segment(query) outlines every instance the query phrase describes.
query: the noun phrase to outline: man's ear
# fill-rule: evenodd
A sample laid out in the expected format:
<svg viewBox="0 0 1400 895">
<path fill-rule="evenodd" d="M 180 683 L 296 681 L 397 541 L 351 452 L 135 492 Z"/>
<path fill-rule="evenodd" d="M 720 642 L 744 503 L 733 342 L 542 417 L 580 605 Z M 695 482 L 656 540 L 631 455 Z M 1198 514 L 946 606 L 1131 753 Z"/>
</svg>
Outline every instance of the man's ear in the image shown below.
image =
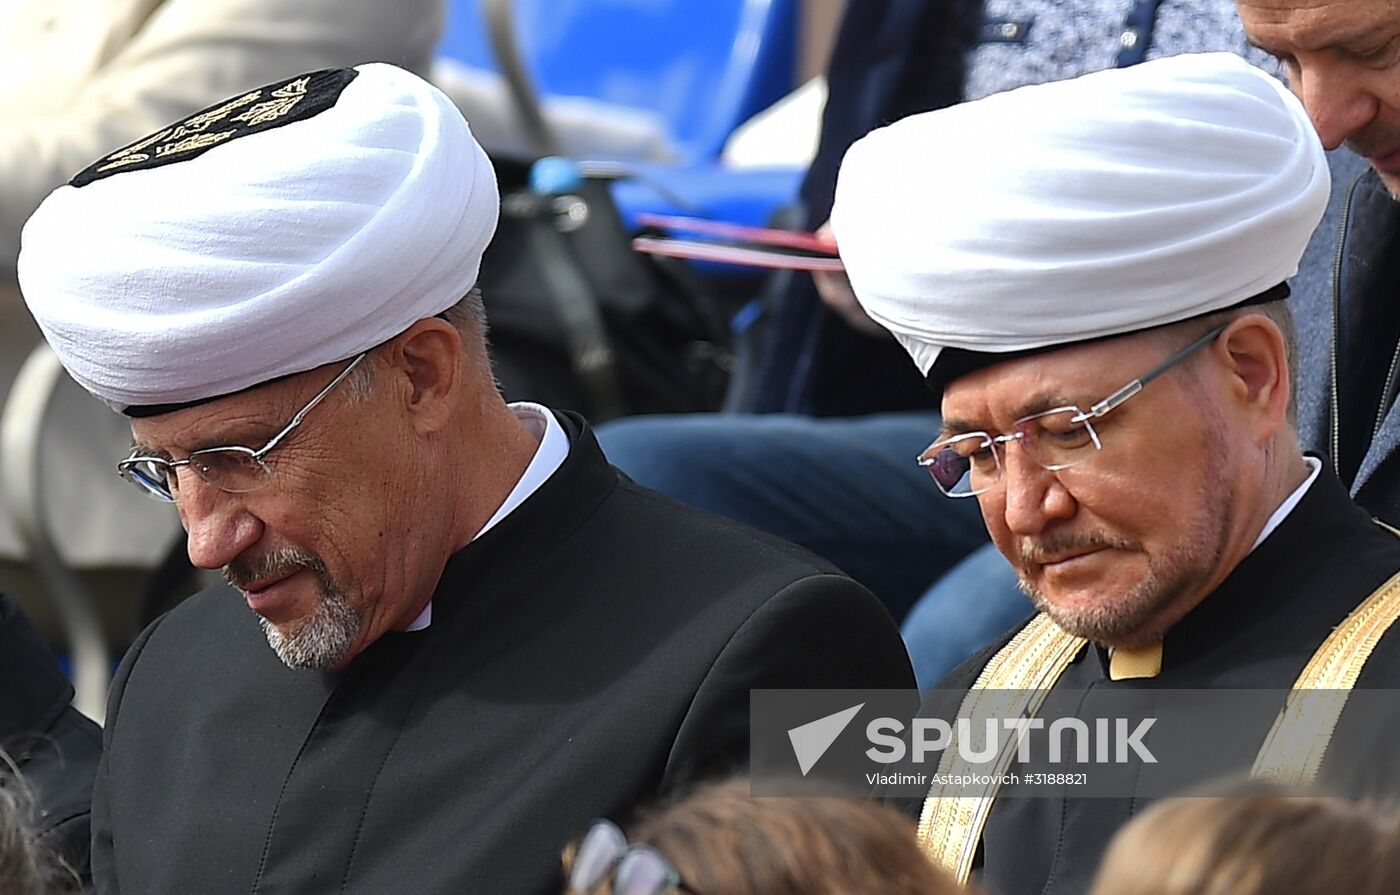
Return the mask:
<svg viewBox="0 0 1400 895">
<path fill-rule="evenodd" d="M 1287 421 L 1292 387 L 1285 339 L 1277 324 L 1265 315 L 1250 312 L 1233 320 L 1218 339 L 1213 351 L 1224 363 L 1230 386 L 1230 397 L 1235 407 L 1242 411 L 1261 442 L 1272 437 Z"/>
<path fill-rule="evenodd" d="M 415 429 L 420 435 L 435 432 L 445 427 L 463 387 L 463 345 L 460 335 L 453 326 L 441 318 L 433 317 L 418 321 L 391 342 L 388 363 L 399 375 L 396 380 L 403 386 L 401 393 L 404 411 L 413 419 Z"/>
</svg>

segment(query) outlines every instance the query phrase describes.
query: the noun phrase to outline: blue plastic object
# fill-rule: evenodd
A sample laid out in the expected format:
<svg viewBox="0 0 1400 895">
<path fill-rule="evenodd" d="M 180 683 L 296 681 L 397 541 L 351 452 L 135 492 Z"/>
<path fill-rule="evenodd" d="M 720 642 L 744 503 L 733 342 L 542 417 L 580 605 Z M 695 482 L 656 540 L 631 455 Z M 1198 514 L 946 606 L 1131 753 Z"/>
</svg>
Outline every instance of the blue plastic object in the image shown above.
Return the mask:
<svg viewBox="0 0 1400 895">
<path fill-rule="evenodd" d="M 529 174 L 529 185 L 532 192 L 542 195 L 557 195 L 577 189 L 584 179 L 583 175 L 577 162 L 568 158 L 553 156 L 539 159 L 531 166 Z"/>
<path fill-rule="evenodd" d="M 514 22 L 522 60 L 540 96 L 581 96 L 650 113 L 665 126 L 670 147 L 680 156 L 677 164 L 623 161 L 627 173 L 610 186 L 625 227 L 639 230 L 638 215 L 647 212 L 688 215 L 746 224 L 765 225 L 777 209 L 794 201 L 803 171 L 792 169 L 727 171 L 718 165 L 719 154 L 734 128 L 792 90 L 795 79 L 799 0 L 514 0 Z M 446 28 L 438 53 L 479 69 L 497 70 L 479 0 L 450 0 Z M 538 194 L 555 195 L 575 189 L 582 174 L 574 160 L 553 157 L 538 160 L 531 169 L 530 188 Z M 695 266 L 707 275 L 731 275 L 737 269 L 701 262 Z"/>
<path fill-rule="evenodd" d="M 735 127 L 791 90 L 794 85 L 798 0 L 519 0 L 515 4 L 516 31 L 527 70 L 541 95 L 588 97 L 650 113 L 663 123 L 682 163 L 715 159 Z M 439 53 L 479 68 L 496 69 L 478 0 L 452 0 Z"/>
<path fill-rule="evenodd" d="M 741 224 L 760 226 L 768 224 L 775 210 L 796 200 L 798 188 L 805 171 L 801 169 L 778 168 L 726 170 L 715 164 L 700 164 L 678 167 L 655 164 L 630 164 L 636 176 L 612 184 L 612 193 L 626 226 L 636 230 L 638 214 L 648 213 L 695 216 Z"/>
</svg>

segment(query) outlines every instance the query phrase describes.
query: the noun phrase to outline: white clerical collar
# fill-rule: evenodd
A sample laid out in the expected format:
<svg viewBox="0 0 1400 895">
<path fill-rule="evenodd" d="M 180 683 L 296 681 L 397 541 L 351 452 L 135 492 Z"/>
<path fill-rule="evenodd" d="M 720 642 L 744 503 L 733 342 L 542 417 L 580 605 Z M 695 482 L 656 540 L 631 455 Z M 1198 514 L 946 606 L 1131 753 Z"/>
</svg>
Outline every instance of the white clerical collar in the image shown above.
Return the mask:
<svg viewBox="0 0 1400 895">
<path fill-rule="evenodd" d="M 1319 475 L 1322 468 L 1322 462 L 1316 458 L 1305 455 L 1304 460 L 1310 468 L 1310 472 L 1304 482 L 1285 499 L 1269 518 L 1250 549 L 1250 553 L 1255 549 L 1276 529 L 1298 504 Z"/>
<path fill-rule="evenodd" d="M 509 405 L 515 415 L 540 441 L 531 461 L 504 502 L 471 540 L 477 539 L 504 519 L 540 487 L 562 465 L 570 450 L 568 436 L 551 411 L 541 405 L 529 402 L 516 402 Z M 425 629 L 430 625 L 432 617 L 432 601 L 405 630 L 414 631 Z"/>
</svg>

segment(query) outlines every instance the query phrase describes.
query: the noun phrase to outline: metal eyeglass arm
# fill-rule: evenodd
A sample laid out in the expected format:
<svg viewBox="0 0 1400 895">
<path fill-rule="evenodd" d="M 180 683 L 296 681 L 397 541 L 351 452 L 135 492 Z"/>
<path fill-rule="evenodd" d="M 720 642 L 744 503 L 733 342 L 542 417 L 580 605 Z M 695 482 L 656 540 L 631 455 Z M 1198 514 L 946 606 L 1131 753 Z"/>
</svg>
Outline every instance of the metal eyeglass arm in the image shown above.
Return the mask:
<svg viewBox="0 0 1400 895">
<path fill-rule="evenodd" d="M 1214 341 L 1229 325 L 1229 321 L 1220 324 L 1189 344 L 1137 379 L 1133 380 L 1091 406 L 1088 412 L 1082 415 L 1077 421 L 1101 417 L 1141 391 L 1145 385 L 1198 350 Z"/>
</svg>

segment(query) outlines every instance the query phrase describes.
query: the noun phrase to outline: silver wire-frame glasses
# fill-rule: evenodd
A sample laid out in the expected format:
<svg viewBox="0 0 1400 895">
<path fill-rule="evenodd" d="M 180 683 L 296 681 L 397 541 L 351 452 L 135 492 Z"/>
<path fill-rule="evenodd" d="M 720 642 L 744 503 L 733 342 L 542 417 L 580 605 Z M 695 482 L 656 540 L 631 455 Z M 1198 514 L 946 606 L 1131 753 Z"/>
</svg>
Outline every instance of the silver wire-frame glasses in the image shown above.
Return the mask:
<svg viewBox="0 0 1400 895">
<path fill-rule="evenodd" d="M 193 451 L 186 459 L 176 460 L 134 453 L 117 464 L 118 473 L 145 494 L 166 502 L 174 502 L 178 488 L 177 470 L 187 465 L 203 481 L 228 493 L 245 493 L 257 490 L 267 485 L 271 477 L 271 471 L 265 461 L 266 456 L 300 425 L 307 415 L 363 361 L 369 352 L 363 352 L 356 357 L 300 410 L 292 418 L 285 427 L 258 449 L 240 445 L 220 446 Z"/>
<path fill-rule="evenodd" d="M 1216 339 L 1228 325 L 1228 321 L 1215 327 L 1150 370 L 1109 394 L 1086 411 L 1072 405 L 1049 409 L 1017 420 L 1008 434 L 995 435 L 982 431 L 972 431 L 934 442 L 916 458 L 916 462 L 927 470 L 942 493 L 953 498 L 970 497 L 983 493 L 1000 479 L 1003 465 L 1001 454 L 1011 442 L 1018 442 L 1030 458 L 1047 470 L 1059 471 L 1081 462 L 1102 449 L 1102 443 L 1091 422 L 1104 416 L 1137 394 L 1151 381 Z"/>
</svg>

